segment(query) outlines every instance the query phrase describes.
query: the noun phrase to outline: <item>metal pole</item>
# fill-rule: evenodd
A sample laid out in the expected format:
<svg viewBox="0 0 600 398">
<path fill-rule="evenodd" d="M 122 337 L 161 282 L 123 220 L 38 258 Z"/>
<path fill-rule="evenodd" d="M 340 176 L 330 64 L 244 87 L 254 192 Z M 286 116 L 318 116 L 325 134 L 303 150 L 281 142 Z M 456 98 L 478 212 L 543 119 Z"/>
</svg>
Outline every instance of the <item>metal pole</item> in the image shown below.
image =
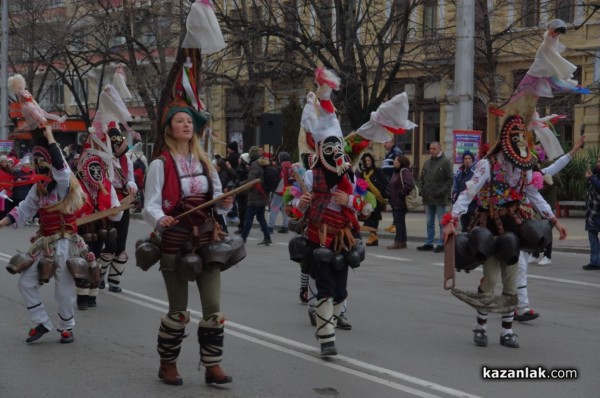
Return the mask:
<svg viewBox="0 0 600 398">
<path fill-rule="evenodd" d="M 455 64 L 455 76 L 454 80 L 455 84 L 454 94 L 457 101 L 454 110 L 454 129 L 471 130 L 473 127 L 473 105 L 474 83 L 474 14 L 475 4 L 474 0 L 459 0 L 457 3 L 457 20 Z"/>
<path fill-rule="evenodd" d="M 8 95 L 7 91 L 8 87 L 7 85 L 8 77 L 8 50 L 9 40 L 8 35 L 9 31 L 8 26 L 9 26 L 8 15 L 8 0 L 4 0 L 2 3 L 1 25 L 2 23 L 1 32 L 2 36 L 0 50 L 0 139 L 4 140 L 8 139 Z"/>
</svg>

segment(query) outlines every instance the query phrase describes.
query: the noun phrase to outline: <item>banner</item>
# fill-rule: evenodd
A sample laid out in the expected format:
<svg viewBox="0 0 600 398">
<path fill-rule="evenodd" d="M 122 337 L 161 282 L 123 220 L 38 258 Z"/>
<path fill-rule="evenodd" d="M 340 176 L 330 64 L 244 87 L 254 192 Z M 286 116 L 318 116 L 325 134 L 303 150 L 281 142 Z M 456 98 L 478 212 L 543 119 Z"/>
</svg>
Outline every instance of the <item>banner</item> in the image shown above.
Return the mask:
<svg viewBox="0 0 600 398">
<path fill-rule="evenodd" d="M 454 130 L 453 133 L 454 164 L 462 165 L 462 157 L 463 153 L 467 150 L 472 153 L 474 158 L 474 163 L 479 159 L 477 158 L 480 145 L 481 145 L 482 133 L 481 131 L 465 130 Z"/>
<path fill-rule="evenodd" d="M 10 140 L 0 140 L 0 154 L 7 154 L 12 150 L 14 145 L 14 141 Z"/>
</svg>

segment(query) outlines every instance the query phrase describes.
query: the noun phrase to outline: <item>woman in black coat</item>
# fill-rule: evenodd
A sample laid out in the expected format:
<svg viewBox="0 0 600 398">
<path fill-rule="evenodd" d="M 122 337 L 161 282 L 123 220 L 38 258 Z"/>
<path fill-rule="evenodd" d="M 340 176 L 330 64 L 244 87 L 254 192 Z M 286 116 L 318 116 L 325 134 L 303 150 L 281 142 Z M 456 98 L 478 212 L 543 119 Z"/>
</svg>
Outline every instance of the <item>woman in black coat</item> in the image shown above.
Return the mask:
<svg viewBox="0 0 600 398">
<path fill-rule="evenodd" d="M 389 249 L 403 249 L 407 247 L 407 235 L 405 218 L 408 210 L 406 203 L 406 196 L 411 192 L 415 185 L 414 177 L 410 166 L 410 162 L 408 158 L 402 155 L 398 155 L 394 161 L 394 170 L 389 185 L 390 192 L 389 201 L 393 211 L 393 221 L 396 228 L 396 233 L 394 243 L 386 248 Z"/>
</svg>

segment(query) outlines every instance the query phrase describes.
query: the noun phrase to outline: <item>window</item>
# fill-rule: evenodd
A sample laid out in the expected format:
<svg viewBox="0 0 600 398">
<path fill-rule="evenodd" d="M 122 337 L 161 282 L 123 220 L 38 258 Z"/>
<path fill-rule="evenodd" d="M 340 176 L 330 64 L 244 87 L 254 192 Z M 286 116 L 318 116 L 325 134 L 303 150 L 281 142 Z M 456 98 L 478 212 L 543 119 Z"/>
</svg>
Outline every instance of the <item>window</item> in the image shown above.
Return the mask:
<svg viewBox="0 0 600 398">
<path fill-rule="evenodd" d="M 291 1 L 287 1 L 283 6 L 283 10 L 284 28 L 286 32 L 285 39 L 285 49 L 286 54 L 294 50 L 295 49 L 294 42 L 299 31 L 299 17 L 295 2 Z"/>
<path fill-rule="evenodd" d="M 437 13 L 438 7 L 437 0 L 425 0 L 423 4 L 423 37 L 429 37 L 433 36 L 437 27 Z"/>
<path fill-rule="evenodd" d="M 537 27 L 539 24 L 540 0 L 521 0 L 521 27 Z"/>
<path fill-rule="evenodd" d="M 241 28 L 241 19 L 239 10 L 233 9 L 228 12 L 228 17 L 230 20 L 233 27 L 228 36 L 228 47 L 230 50 L 230 55 L 234 57 L 240 57 L 242 54 L 242 48 L 240 42 L 236 36 L 238 33 L 240 36 L 244 33 L 240 30 Z"/>
<path fill-rule="evenodd" d="M 396 139 L 395 141 L 397 146 L 401 149 L 403 154 L 412 154 L 413 150 L 413 141 L 414 135 L 413 130 L 407 130 L 404 134 L 396 135 Z"/>
<path fill-rule="evenodd" d="M 423 111 L 423 126 L 424 142 L 423 153 L 427 153 L 429 148 L 429 143 L 436 141 L 440 141 L 440 113 L 438 109 L 433 111 Z"/>
<path fill-rule="evenodd" d="M 73 83 L 74 90 L 72 99 L 72 103 L 75 104 L 78 99 L 82 103 L 87 103 L 88 85 L 88 80 L 81 80 L 77 78 L 74 78 Z"/>
<path fill-rule="evenodd" d="M 56 82 L 50 86 L 47 97 L 48 97 L 50 104 L 56 105 L 60 105 L 64 104 L 64 87 L 62 83 L 63 82 Z"/>
<path fill-rule="evenodd" d="M 318 17 L 320 21 L 320 38 L 321 42 L 325 43 L 329 41 L 330 36 L 333 40 L 334 35 L 333 28 L 333 6 L 330 1 L 324 1 L 318 9 Z"/>
<path fill-rule="evenodd" d="M 573 0 L 555 0 L 555 10 L 556 18 L 560 19 L 566 22 L 573 22 L 574 18 L 574 9 Z"/>
</svg>

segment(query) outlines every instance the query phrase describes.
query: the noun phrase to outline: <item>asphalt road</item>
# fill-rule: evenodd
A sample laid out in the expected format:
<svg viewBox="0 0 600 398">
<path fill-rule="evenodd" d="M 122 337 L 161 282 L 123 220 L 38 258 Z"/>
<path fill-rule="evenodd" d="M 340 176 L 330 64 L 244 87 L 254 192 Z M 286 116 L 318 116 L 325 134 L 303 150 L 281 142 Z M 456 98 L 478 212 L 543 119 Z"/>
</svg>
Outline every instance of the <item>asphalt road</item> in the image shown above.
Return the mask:
<svg viewBox="0 0 600 398">
<path fill-rule="evenodd" d="M 97 308 L 76 313 L 75 343 L 61 346 L 57 332 L 49 333 L 33 345 L 23 342 L 31 325 L 17 287 L 17 277 L 2 270 L 0 274 L 0 394 L 1 398 L 78 396 L 89 397 L 317 397 L 520 397 L 598 397 L 600 325 L 600 273 L 582 271 L 581 265 L 587 263 L 587 254 L 554 252 L 552 266 L 530 266 L 530 295 L 533 308 L 542 316 L 528 324 L 514 324 L 522 346 L 518 350 L 499 346 L 500 317 L 491 315 L 488 329 L 490 344 L 485 348 L 473 346 L 471 333 L 476 312 L 443 289 L 442 254 L 416 252 L 415 248 L 392 252 L 381 246 L 368 249 L 366 262 L 349 276 L 349 320 L 354 329 L 337 333 L 338 358 L 322 361 L 304 306 L 298 302 L 299 267 L 288 260 L 287 242 L 291 235 L 275 234 L 273 247 L 256 246 L 261 233 L 253 229 L 247 244 L 248 257 L 239 265 L 222 274 L 222 310 L 227 318 L 223 367 L 235 380 L 225 387 L 210 387 L 203 384 L 203 374 L 197 371 L 199 357 L 195 331 L 200 309 L 197 290 L 190 284 L 190 306 L 193 316 L 178 364 L 185 385 L 178 387 L 163 385 L 157 378 L 159 359 L 155 349 L 159 319 L 166 311 L 166 295 L 157 266 L 144 273 L 130 259 L 123 279 L 123 293 L 100 292 Z M 509 369 L 541 366 L 547 369 L 577 369 L 576 380 L 489 380 L 482 377 L 483 367 Z M 27 238 L 33 231 L 32 227 L 20 230 L 0 229 L 0 262 L 4 266 L 17 249 L 27 250 Z M 133 259 L 133 242 L 150 231 L 146 223 L 132 219 L 128 250 Z M 457 275 L 457 287 L 471 289 L 477 286 L 481 271 Z M 56 319 L 52 282 L 42 288 L 50 314 Z"/>
</svg>

